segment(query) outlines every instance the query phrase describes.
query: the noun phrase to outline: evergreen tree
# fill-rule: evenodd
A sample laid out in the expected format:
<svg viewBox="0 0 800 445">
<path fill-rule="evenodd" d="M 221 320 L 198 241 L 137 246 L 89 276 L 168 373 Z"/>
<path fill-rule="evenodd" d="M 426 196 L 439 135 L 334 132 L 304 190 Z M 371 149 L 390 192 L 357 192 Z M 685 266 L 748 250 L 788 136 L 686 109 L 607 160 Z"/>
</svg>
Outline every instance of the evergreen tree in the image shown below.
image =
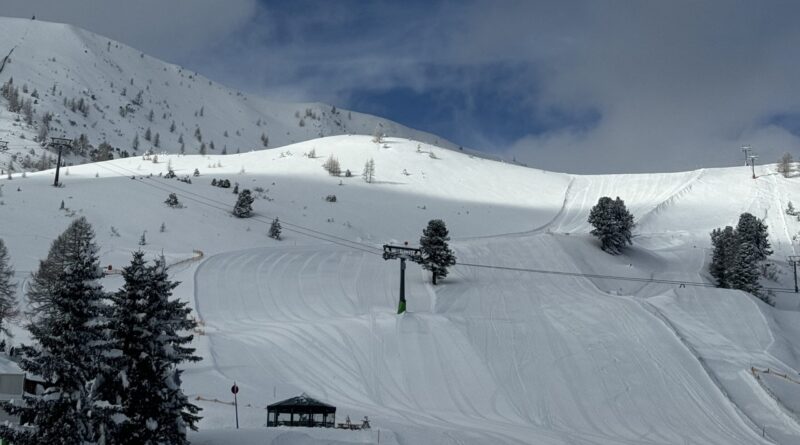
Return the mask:
<svg viewBox="0 0 800 445">
<path fill-rule="evenodd" d="M 111 335 L 121 353 L 116 362 L 122 377 L 116 381 L 117 391 L 125 395 L 121 400 L 122 410 L 126 420 L 119 429 L 117 443 L 149 445 L 171 444 L 178 445 L 188 445 L 187 428 L 196 429 L 199 408 L 191 403 L 181 389 L 181 370 L 177 367 L 186 362 L 195 362 L 200 360 L 188 346 L 192 340 L 192 335 L 182 333 L 189 332 L 197 326 L 189 316 L 191 311 L 184 302 L 171 298 L 173 289 L 179 284 L 169 280 L 163 257 L 150 266 L 145 263 L 143 252 L 134 252 L 131 264 L 123 270 L 124 285 L 112 298 L 114 305 L 110 317 Z"/>
<path fill-rule="evenodd" d="M 269 236 L 274 239 L 279 240 L 281 239 L 281 232 L 282 228 L 278 218 L 276 217 L 272 222 L 269 231 Z"/>
<path fill-rule="evenodd" d="M 595 227 L 590 233 L 599 238 L 601 242 L 603 250 L 614 255 L 620 254 L 626 245 L 632 244 L 631 236 L 631 231 L 634 225 L 634 217 L 628 212 L 623 200 L 618 197 L 614 201 L 609 197 L 601 197 L 596 205 L 591 209 L 588 222 Z"/>
<path fill-rule="evenodd" d="M 102 397 L 102 389 L 113 373 L 108 360 L 111 356 L 110 344 L 105 334 L 106 324 L 103 316 L 105 295 L 99 283 L 102 277 L 93 230 L 85 218 L 79 218 L 72 223 L 67 230 L 54 241 L 47 259 L 43 261 L 34 278 L 32 286 L 37 286 L 38 295 L 32 301 L 31 320 L 27 327 L 36 346 L 23 346 L 20 366 L 24 371 L 44 379 L 50 386 L 39 394 L 24 394 L 24 405 L 2 404 L 6 411 L 30 420 L 32 428 L 9 425 L 0 425 L 0 435 L 16 445 L 39 444 L 51 444 L 56 445 L 102 443 L 115 432 L 118 407 L 115 403 Z"/>
<path fill-rule="evenodd" d="M 742 213 L 737 225 L 736 230 L 740 245 L 746 242 L 751 244 L 755 252 L 755 258 L 757 262 L 764 261 L 767 257 L 773 253 L 768 239 L 768 226 L 764 224 L 762 220 L 749 213 Z"/>
<path fill-rule="evenodd" d="M 732 266 L 737 253 L 738 245 L 737 236 L 735 231 L 732 226 L 727 226 L 723 229 L 714 229 L 711 234 L 711 240 L 714 248 L 711 263 L 709 267 L 710 274 L 717 280 L 717 287 L 727 288 L 731 287 L 729 280 L 733 271 Z"/>
<path fill-rule="evenodd" d="M 254 200 L 249 189 L 244 189 L 239 193 L 233 212 L 234 215 L 240 218 L 243 218 L 251 216 L 252 210 L 252 204 Z"/>
<path fill-rule="evenodd" d="M 168 196 L 167 200 L 165 202 L 168 206 L 174 208 L 178 208 L 182 207 L 180 203 L 176 194 L 171 192 Z"/>
<path fill-rule="evenodd" d="M 759 282 L 758 258 L 760 254 L 756 248 L 750 242 L 744 241 L 739 245 L 732 263 L 729 280 L 730 288 L 739 289 L 752 294 L 769 304 L 773 304 L 769 296 L 762 294 Z"/>
<path fill-rule="evenodd" d="M 132 143 L 132 148 L 133 152 L 136 152 L 138 150 L 139 146 L 139 140 L 138 133 L 136 133 Z"/>
<path fill-rule="evenodd" d="M 11 318 L 17 315 L 17 305 L 15 296 L 16 292 L 16 284 L 12 280 L 14 276 L 14 271 L 10 264 L 7 249 L 2 239 L 0 239 L 0 332 L 10 335 L 7 325 Z"/>
<path fill-rule="evenodd" d="M 448 273 L 447 268 L 456 264 L 456 258 L 453 251 L 449 247 L 447 241 L 450 240 L 448 231 L 444 222 L 439 219 L 429 220 L 428 226 L 423 231 L 423 235 L 420 239 L 420 250 L 423 258 L 422 267 L 432 272 L 432 281 L 435 286 L 439 277 L 444 278 Z"/>
</svg>

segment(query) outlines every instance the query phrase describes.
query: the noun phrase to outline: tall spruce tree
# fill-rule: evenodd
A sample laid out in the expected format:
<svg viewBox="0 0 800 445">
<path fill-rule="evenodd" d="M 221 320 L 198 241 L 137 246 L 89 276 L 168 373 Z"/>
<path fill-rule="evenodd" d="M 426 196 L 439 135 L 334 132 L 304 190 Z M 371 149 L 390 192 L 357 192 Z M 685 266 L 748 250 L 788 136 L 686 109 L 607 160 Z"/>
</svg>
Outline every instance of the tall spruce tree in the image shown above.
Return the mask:
<svg viewBox="0 0 800 445">
<path fill-rule="evenodd" d="M 422 267 L 432 272 L 432 282 L 435 286 L 439 277 L 443 278 L 447 276 L 448 272 L 448 267 L 456 264 L 456 258 L 453 251 L 449 248 L 448 241 L 450 240 L 449 233 L 443 220 L 437 219 L 429 221 L 428 225 L 423 231 L 423 235 L 420 239 L 420 250 L 423 258 Z"/>
<path fill-rule="evenodd" d="M 2 239 L 0 239 L 0 332 L 10 336 L 8 328 L 8 323 L 10 319 L 17 315 L 16 290 L 16 283 L 12 282 L 14 275 L 14 271 L 10 264 L 7 249 Z"/>
<path fill-rule="evenodd" d="M 736 233 L 732 226 L 727 226 L 723 229 L 714 229 L 711 234 L 711 240 L 714 248 L 711 262 L 709 266 L 710 273 L 717 281 L 717 287 L 727 288 L 731 287 L 729 282 L 732 271 L 732 266 L 737 253 L 738 243 Z"/>
<path fill-rule="evenodd" d="M 16 445 L 39 444 L 102 444 L 115 431 L 118 408 L 113 402 L 102 398 L 99 389 L 104 385 L 104 377 L 113 374 L 106 359 L 111 356 L 110 343 L 105 335 L 104 304 L 105 295 L 99 283 L 102 276 L 94 240 L 94 231 L 85 218 L 78 218 L 53 243 L 50 253 L 34 277 L 33 287 L 37 293 L 28 329 L 35 344 L 22 347 L 22 359 L 19 365 L 25 371 L 43 379 L 50 385 L 40 393 L 23 395 L 24 405 L 2 404 L 6 411 L 30 420 L 32 428 L 4 425 L 0 426 L 0 435 Z"/>
<path fill-rule="evenodd" d="M 729 283 L 731 288 L 743 290 L 756 296 L 769 304 L 773 304 L 770 297 L 762 293 L 762 289 L 759 283 L 759 279 L 758 258 L 760 254 L 754 246 L 749 242 L 745 241 L 739 245 L 732 263 L 730 272 Z"/>
<path fill-rule="evenodd" d="M 233 214 L 238 217 L 241 218 L 249 217 L 252 212 L 252 203 L 255 201 L 249 189 L 243 189 L 239 194 L 235 205 L 233 210 Z"/>
<path fill-rule="evenodd" d="M 131 264 L 123 270 L 124 286 L 111 297 L 114 303 L 110 318 L 111 335 L 121 353 L 117 359 L 121 378 L 117 380 L 117 391 L 125 396 L 121 398 L 122 410 L 126 420 L 120 428 L 117 443 L 128 443 L 146 445 L 184 445 L 189 443 L 186 435 L 189 428 L 196 429 L 199 408 L 192 404 L 182 391 L 179 364 L 201 360 L 188 345 L 192 340 L 192 335 L 187 333 L 196 327 L 196 322 L 189 318 L 190 310 L 185 303 L 171 298 L 173 289 L 179 284 L 169 279 L 163 258 L 150 265 L 145 263 L 143 251 L 133 253 Z"/>
<path fill-rule="evenodd" d="M 756 261 L 758 262 L 766 260 L 767 257 L 773 253 L 768 238 L 768 226 L 764 224 L 762 220 L 749 213 L 741 213 L 736 229 L 740 244 L 747 242 L 751 244 L 753 248 Z"/>
<path fill-rule="evenodd" d="M 588 222 L 595 227 L 590 233 L 599 238 L 601 242 L 601 248 L 608 253 L 615 255 L 621 254 L 626 245 L 632 244 L 632 236 L 631 231 L 634 225 L 634 218 L 628 211 L 623 200 L 618 197 L 614 200 L 609 197 L 601 197 L 596 205 L 591 209 Z"/>
</svg>

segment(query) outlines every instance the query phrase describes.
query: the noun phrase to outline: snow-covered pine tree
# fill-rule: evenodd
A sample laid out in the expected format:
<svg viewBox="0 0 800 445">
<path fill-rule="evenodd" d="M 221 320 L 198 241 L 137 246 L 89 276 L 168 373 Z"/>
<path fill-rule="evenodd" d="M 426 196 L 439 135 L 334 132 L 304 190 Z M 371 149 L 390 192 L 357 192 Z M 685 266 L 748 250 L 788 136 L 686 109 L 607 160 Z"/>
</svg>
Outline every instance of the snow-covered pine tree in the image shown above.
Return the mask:
<svg viewBox="0 0 800 445">
<path fill-rule="evenodd" d="M 54 241 L 47 259 L 41 262 L 32 282 L 32 309 L 27 327 L 35 346 L 21 346 L 22 356 L 19 366 L 28 373 L 39 376 L 51 385 L 40 393 L 23 395 L 24 405 L 2 404 L 6 411 L 30 420 L 30 425 L 24 427 L 8 424 L 0 425 L 0 435 L 16 445 L 39 444 L 85 444 L 106 443 L 106 438 L 114 433 L 119 406 L 101 397 L 101 389 L 114 370 L 109 367 L 110 343 L 105 335 L 106 323 L 103 316 L 105 295 L 99 282 L 102 277 L 92 226 L 83 217 L 72 223 L 65 232 Z"/>
<path fill-rule="evenodd" d="M 168 206 L 174 208 L 178 208 L 182 207 L 180 203 L 176 194 L 171 192 L 168 196 L 167 200 L 165 202 Z"/>
<path fill-rule="evenodd" d="M 121 353 L 117 360 L 121 378 L 116 381 L 118 392 L 125 395 L 121 398 L 122 410 L 126 420 L 122 424 L 115 443 L 124 444 L 158 445 L 162 444 L 185 445 L 189 443 L 186 435 L 189 428 L 196 429 L 199 408 L 192 404 L 181 389 L 181 370 L 177 368 L 183 363 L 200 361 L 192 348 L 186 346 L 192 342 L 192 334 L 186 334 L 196 327 L 196 322 L 189 317 L 191 311 L 184 302 L 171 298 L 173 289 L 179 284 L 169 280 L 163 257 L 150 266 L 145 263 L 143 251 L 133 253 L 131 264 L 123 269 L 124 286 L 112 296 L 114 304 L 110 317 L 111 335 Z"/>
<path fill-rule="evenodd" d="M 591 234 L 599 238 L 601 242 L 601 246 L 603 250 L 614 255 L 620 254 L 627 244 L 632 244 L 631 236 L 631 231 L 634 225 L 634 218 L 628 211 L 623 201 L 618 196 L 614 201 L 609 197 L 601 197 L 596 205 L 591 209 L 588 222 L 594 226 Z"/>
<path fill-rule="evenodd" d="M 239 194 L 235 205 L 233 210 L 233 214 L 238 217 L 241 218 L 249 217 L 252 212 L 252 204 L 254 200 L 249 189 L 243 189 Z"/>
<path fill-rule="evenodd" d="M 741 214 L 736 229 L 737 236 L 741 245 L 746 242 L 751 244 L 756 254 L 755 258 L 757 262 L 765 261 L 767 257 L 773 253 L 768 238 L 768 226 L 764 224 L 762 220 L 749 213 L 746 212 Z"/>
<path fill-rule="evenodd" d="M 0 332 L 10 336 L 8 328 L 8 321 L 17 315 L 16 288 L 16 284 L 12 280 L 14 275 L 14 271 L 10 264 L 8 252 L 3 240 L 0 238 Z"/>
<path fill-rule="evenodd" d="M 279 240 L 281 239 L 281 232 L 282 228 L 278 218 L 276 217 L 272 222 L 269 231 L 269 236 L 274 239 Z"/>
<path fill-rule="evenodd" d="M 437 219 L 429 221 L 428 225 L 423 231 L 423 235 L 420 239 L 420 249 L 423 259 L 422 267 L 432 272 L 432 284 L 437 285 L 437 278 L 445 278 L 448 273 L 447 268 L 456 264 L 456 258 L 453 251 L 449 247 L 447 241 L 450 241 L 449 233 L 443 220 Z"/>
<path fill-rule="evenodd" d="M 759 281 L 759 271 L 758 267 L 760 252 L 749 242 L 745 241 L 739 245 L 731 267 L 729 280 L 730 288 L 743 290 L 756 296 L 767 304 L 774 304 L 769 296 L 763 293 Z"/>
<path fill-rule="evenodd" d="M 717 281 L 717 287 L 727 288 L 731 287 L 729 282 L 732 271 L 732 265 L 737 253 L 738 245 L 736 233 L 732 226 L 727 226 L 723 229 L 714 229 L 711 233 L 711 240 L 714 248 L 711 262 L 709 266 L 709 272 Z"/>
</svg>

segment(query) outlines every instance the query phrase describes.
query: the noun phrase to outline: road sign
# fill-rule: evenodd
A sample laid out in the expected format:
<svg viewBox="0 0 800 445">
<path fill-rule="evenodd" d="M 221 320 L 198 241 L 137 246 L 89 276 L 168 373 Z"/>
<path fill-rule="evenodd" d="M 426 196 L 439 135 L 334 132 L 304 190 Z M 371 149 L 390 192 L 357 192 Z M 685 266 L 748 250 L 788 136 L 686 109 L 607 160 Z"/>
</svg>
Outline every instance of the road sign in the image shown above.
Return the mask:
<svg viewBox="0 0 800 445">
<path fill-rule="evenodd" d="M 238 394 L 239 390 L 239 388 L 234 382 L 234 384 L 231 388 L 231 392 L 235 395 Z"/>
</svg>

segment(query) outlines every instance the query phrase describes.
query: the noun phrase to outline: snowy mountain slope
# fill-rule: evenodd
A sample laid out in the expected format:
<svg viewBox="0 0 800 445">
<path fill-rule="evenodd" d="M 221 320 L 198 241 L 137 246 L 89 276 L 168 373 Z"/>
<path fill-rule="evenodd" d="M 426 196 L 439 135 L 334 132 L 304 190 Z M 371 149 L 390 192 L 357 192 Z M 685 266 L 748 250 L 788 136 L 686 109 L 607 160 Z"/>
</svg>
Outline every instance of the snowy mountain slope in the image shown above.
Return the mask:
<svg viewBox="0 0 800 445">
<path fill-rule="evenodd" d="M 733 222 L 743 210 L 766 218 L 779 270 L 778 282 L 764 281 L 769 287 L 789 287 L 791 278 L 784 257 L 795 249 L 791 237 L 800 231 L 800 222 L 783 214 L 787 201 L 800 202 L 798 179 L 774 176 L 772 166 L 761 166 L 754 181 L 742 167 L 655 175 L 572 176 L 503 164 L 392 137 L 384 147 L 363 136 L 337 136 L 266 151 L 224 156 L 160 156 L 157 163 L 137 157 L 71 167 L 63 188 L 52 188 L 52 170 L 1 180 L 0 235 L 7 243 L 21 283 L 73 214 L 87 216 L 96 229 L 104 264 L 124 265 L 145 229 L 150 256 L 164 252 L 171 263 L 192 257 L 194 248 L 204 251 L 204 259 L 175 265 L 170 271 L 182 282 L 176 294 L 191 301 L 204 326 L 196 344 L 205 360 L 185 373 L 186 390 L 206 409 L 195 443 L 376 443 L 379 428 L 382 443 L 711 444 L 800 443 L 795 387 L 756 380 L 750 366 L 797 375 L 800 335 L 796 294 L 778 294 L 778 308 L 771 308 L 742 292 L 690 286 L 705 280 L 709 230 Z M 382 242 L 416 240 L 430 218 L 442 218 L 448 223 L 460 263 L 589 274 L 596 278 L 459 266 L 435 289 L 418 266 L 410 265 L 407 274 L 408 314 L 396 316 L 399 264 L 379 257 Z M 338 418 L 371 416 L 372 432 L 263 430 L 266 404 L 304 392 L 339 406 Z M 617 258 L 601 252 L 585 221 L 588 209 L 603 194 L 622 197 L 639 221 L 632 248 Z M 227 178 L 247 188 L 263 187 L 252 219 L 236 219 L 229 214 L 235 200 L 231 190 L 209 186 L 211 178 Z M 232 430 L 232 406 L 205 400 L 229 401 L 231 381 L 239 382 L 241 431 Z M 321 166 L 332 153 L 355 177 L 330 177 Z M 170 164 L 180 176 L 200 169 L 192 184 L 157 177 Z M 284 223 L 284 241 L 266 238 L 268 222 L 277 215 Z M 367 158 L 376 160 L 376 183 L 366 184 L 358 175 Z M 687 285 L 605 279 L 599 275 L 677 280 Z M 178 193 L 184 209 L 171 209 L 162 204 L 169 192 Z M 113 276 L 104 284 L 113 289 L 120 281 Z M 313 148 L 319 157 L 303 157 Z M 332 193 L 338 202 L 324 201 Z"/>
<path fill-rule="evenodd" d="M 329 135 L 346 134 L 374 134 L 377 129 L 389 135 L 411 138 L 450 148 L 454 145 L 433 135 L 410 129 L 391 121 L 318 103 L 279 103 L 243 94 L 215 83 L 194 72 L 158 60 L 122 44 L 73 26 L 21 19 L 0 18 L 0 56 L 9 59 L 0 73 L 0 84 L 13 80 L 23 100 L 32 100 L 34 113 L 31 125 L 25 122 L 24 113 L 9 113 L 6 100 L 0 99 L 0 139 L 9 143 L 10 151 L 0 154 L 0 167 L 6 169 L 11 154 L 18 154 L 13 164 L 17 171 L 34 169 L 42 154 L 36 139 L 40 134 L 46 112 L 53 115 L 48 135 L 78 139 L 82 133 L 96 149 L 103 141 L 118 149 L 113 155 L 118 158 L 123 151 L 132 154 L 147 151 L 179 153 L 183 142 L 185 154 L 196 154 L 204 143 L 207 153 L 247 151 L 279 146 Z M 84 153 L 68 157 L 68 162 L 81 163 L 90 157 L 88 148 Z M 138 136 L 139 148 L 134 150 L 134 139 Z M 31 159 L 23 166 L 26 154 Z"/>
</svg>

